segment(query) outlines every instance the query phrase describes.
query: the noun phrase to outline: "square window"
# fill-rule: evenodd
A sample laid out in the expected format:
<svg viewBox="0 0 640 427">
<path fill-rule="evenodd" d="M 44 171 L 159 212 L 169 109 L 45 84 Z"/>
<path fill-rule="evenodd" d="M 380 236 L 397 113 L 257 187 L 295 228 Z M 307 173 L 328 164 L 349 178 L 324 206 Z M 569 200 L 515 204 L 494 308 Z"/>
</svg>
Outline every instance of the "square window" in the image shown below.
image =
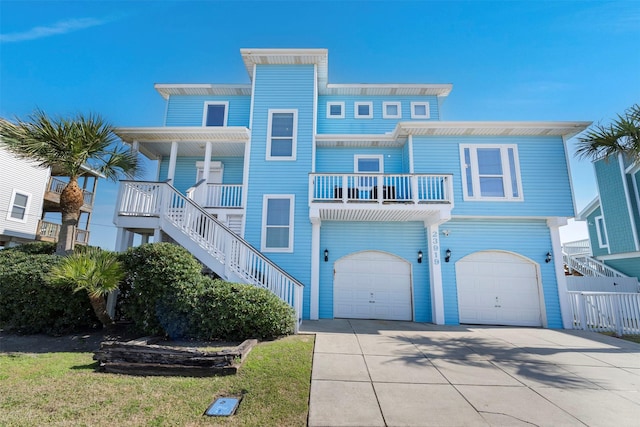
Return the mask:
<svg viewBox="0 0 640 427">
<path fill-rule="evenodd" d="M 383 118 L 402 118 L 401 107 L 401 102 L 383 102 Z"/>
<path fill-rule="evenodd" d="M 329 118 L 344 118 L 344 102 L 328 102 L 327 105 L 327 113 L 326 117 Z"/>
<path fill-rule="evenodd" d="M 296 155 L 297 114 L 297 110 L 269 110 L 268 134 L 267 147 L 267 160 L 295 160 Z"/>
<path fill-rule="evenodd" d="M 205 103 L 203 117 L 203 126 L 221 127 L 227 125 L 227 118 L 228 102 L 219 102 L 207 101 Z"/>
<path fill-rule="evenodd" d="M 429 103 L 427 102 L 411 102 L 411 119 L 430 119 Z"/>
<path fill-rule="evenodd" d="M 463 183 L 464 195 L 464 200 L 522 201 L 520 174 L 517 153 L 517 147 L 513 145 L 461 145 L 460 152 L 462 163 L 462 175 L 465 179 Z"/>
<path fill-rule="evenodd" d="M 372 102 L 354 102 L 354 118 L 373 118 L 373 106 Z"/>
<path fill-rule="evenodd" d="M 265 195 L 263 201 L 263 221 L 262 244 L 262 250 L 269 252 L 291 252 L 293 249 L 293 215 L 294 195 Z"/>
</svg>

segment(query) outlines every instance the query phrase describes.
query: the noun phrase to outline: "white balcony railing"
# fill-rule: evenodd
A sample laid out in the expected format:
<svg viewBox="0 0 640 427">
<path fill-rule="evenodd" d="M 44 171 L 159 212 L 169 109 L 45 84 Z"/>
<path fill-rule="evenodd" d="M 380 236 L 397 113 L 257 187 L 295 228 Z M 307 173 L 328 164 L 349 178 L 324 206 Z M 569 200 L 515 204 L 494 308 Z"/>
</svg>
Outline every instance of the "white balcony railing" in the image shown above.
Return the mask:
<svg viewBox="0 0 640 427">
<path fill-rule="evenodd" d="M 590 243 L 589 239 L 584 239 L 582 240 L 567 242 L 562 244 L 562 248 L 563 252 L 570 256 L 583 255 L 591 255 L 591 250 Z"/>
<path fill-rule="evenodd" d="M 310 203 L 327 202 L 358 203 L 376 202 L 380 204 L 387 203 L 453 203 L 452 175 L 448 174 L 316 174 L 309 174 Z"/>
<path fill-rule="evenodd" d="M 120 189 L 116 212 L 118 216 L 159 217 L 161 226 L 169 235 L 175 229 L 179 235 L 171 235 L 175 239 L 187 236 L 190 244 L 194 244 L 194 255 L 198 256 L 202 262 L 210 266 L 222 265 L 223 269 L 215 272 L 222 276 L 239 278 L 245 282 L 268 289 L 294 308 L 299 324 L 302 314 L 302 301 L 303 285 L 283 270 L 243 239 L 207 212 L 191 199 L 184 196 L 168 183 L 129 181 L 121 181 Z M 217 262 L 209 265 L 206 259 L 210 257 Z"/>
<path fill-rule="evenodd" d="M 186 193 L 187 197 L 204 207 L 209 208 L 242 208 L 242 184 L 205 184 L 205 180 L 201 180 L 194 186 L 188 189 Z"/>
</svg>

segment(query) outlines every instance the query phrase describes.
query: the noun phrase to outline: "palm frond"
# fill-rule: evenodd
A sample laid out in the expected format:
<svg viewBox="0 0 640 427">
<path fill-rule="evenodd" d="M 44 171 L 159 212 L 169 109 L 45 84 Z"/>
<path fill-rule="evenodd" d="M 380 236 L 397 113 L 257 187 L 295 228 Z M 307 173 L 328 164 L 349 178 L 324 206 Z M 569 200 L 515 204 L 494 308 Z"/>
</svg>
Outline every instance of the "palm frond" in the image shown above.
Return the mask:
<svg viewBox="0 0 640 427">
<path fill-rule="evenodd" d="M 605 159 L 618 154 L 621 154 L 640 161 L 640 105 L 637 104 L 627 109 L 623 115 L 619 115 L 612 123 L 607 125 L 599 124 L 593 126 L 584 133 L 578 140 L 577 148 L 575 153 L 579 158 L 595 160 Z"/>
</svg>

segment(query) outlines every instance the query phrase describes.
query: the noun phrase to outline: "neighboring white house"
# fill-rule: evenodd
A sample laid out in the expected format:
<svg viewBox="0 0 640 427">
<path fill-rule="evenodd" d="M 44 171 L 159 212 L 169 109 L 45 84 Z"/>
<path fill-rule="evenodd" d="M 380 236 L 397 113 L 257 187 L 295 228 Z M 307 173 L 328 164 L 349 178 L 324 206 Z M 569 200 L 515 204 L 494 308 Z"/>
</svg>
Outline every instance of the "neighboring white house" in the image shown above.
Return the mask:
<svg viewBox="0 0 640 427">
<path fill-rule="evenodd" d="M 66 177 L 62 176 L 49 168 L 38 167 L 36 163 L 20 159 L 4 149 L 0 147 L 0 249 L 36 240 L 49 241 L 57 240 L 61 221 L 59 200 L 61 192 L 68 181 Z M 94 196 L 99 175 L 87 168 L 87 172 L 79 181 L 85 195 L 85 203 L 81 209 L 81 214 L 76 236 L 76 244 L 89 244 L 89 226 L 94 200 Z"/>
</svg>

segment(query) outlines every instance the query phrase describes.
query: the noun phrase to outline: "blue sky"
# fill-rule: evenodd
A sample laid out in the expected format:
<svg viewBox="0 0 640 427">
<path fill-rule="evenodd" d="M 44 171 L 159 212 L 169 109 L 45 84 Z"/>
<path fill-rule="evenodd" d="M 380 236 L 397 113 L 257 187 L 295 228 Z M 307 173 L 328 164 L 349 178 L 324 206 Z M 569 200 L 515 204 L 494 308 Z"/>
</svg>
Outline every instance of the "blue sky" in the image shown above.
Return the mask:
<svg viewBox="0 0 640 427">
<path fill-rule="evenodd" d="M 153 83 L 250 83 L 239 53 L 239 48 L 329 48 L 329 81 L 333 83 L 453 83 L 453 91 L 442 106 L 442 120 L 572 120 L 605 122 L 640 100 L 640 1 L 393 1 L 255 1 L 0 1 L 0 117 L 24 117 L 39 107 L 51 115 L 67 115 L 79 112 L 97 112 L 116 126 L 162 126 L 164 101 L 153 88 Z M 116 240 L 112 218 L 117 186 L 101 180 L 91 228 L 91 244 L 112 248 Z M 596 194 L 591 162 L 572 159 L 571 164 L 577 207 L 581 210 Z M 572 226 L 562 231 L 563 241 L 586 237 L 583 226 Z M 146 177 L 155 176 L 150 164 Z"/>
</svg>

